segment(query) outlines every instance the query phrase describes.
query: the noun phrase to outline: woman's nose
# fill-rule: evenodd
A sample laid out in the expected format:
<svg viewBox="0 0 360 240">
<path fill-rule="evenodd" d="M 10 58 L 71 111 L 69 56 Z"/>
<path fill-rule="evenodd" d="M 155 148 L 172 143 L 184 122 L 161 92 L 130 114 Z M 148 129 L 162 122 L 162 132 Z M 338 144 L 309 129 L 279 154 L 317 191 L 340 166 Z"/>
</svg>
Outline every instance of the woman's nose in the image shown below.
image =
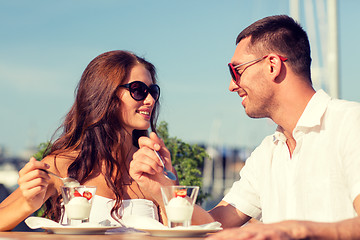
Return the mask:
<svg viewBox="0 0 360 240">
<path fill-rule="evenodd" d="M 144 103 L 147 105 L 153 105 L 155 103 L 155 99 L 153 97 L 149 92 L 146 98 L 145 97 Z"/>
</svg>

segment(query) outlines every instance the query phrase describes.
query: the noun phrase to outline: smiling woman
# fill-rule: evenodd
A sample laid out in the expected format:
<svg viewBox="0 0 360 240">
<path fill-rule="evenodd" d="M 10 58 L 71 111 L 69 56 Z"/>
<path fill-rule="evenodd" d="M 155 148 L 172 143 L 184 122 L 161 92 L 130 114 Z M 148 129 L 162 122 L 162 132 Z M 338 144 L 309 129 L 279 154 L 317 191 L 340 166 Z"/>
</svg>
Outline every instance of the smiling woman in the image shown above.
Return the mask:
<svg viewBox="0 0 360 240">
<path fill-rule="evenodd" d="M 49 147 L 48 155 L 39 162 L 32 158 L 19 173 L 19 188 L 0 204 L 0 230 L 10 230 L 45 203 L 45 214 L 48 218 L 65 223 L 61 206 L 61 195 L 60 191 L 61 181 L 48 175 L 43 169 L 48 170 L 62 177 L 72 177 L 79 181 L 81 185 L 96 186 L 97 190 L 89 221 L 97 222 L 108 220 L 113 223 L 126 215 L 133 214 L 146 216 L 159 220 L 162 214 L 161 210 L 157 208 L 158 204 L 151 195 L 141 189 L 129 176 L 129 166 L 133 153 L 137 150 L 138 138 L 148 134 L 148 129 L 155 131 L 159 101 L 160 89 L 156 82 L 156 76 L 155 67 L 146 60 L 126 51 L 111 51 L 100 55 L 90 62 L 83 73 L 77 88 L 75 101 L 60 128 L 62 134 Z M 135 205 L 137 209 L 130 209 Z"/>
<path fill-rule="evenodd" d="M 158 85 L 154 84 L 151 76 L 148 70 L 144 66 L 140 65 L 135 65 L 132 69 L 127 80 L 128 83 L 119 86 L 120 88 L 117 94 L 120 100 L 120 104 L 123 109 L 121 112 L 121 119 L 124 125 L 124 127 L 128 132 L 132 132 L 135 129 L 145 129 L 149 128 L 151 118 L 151 114 L 156 102 L 159 98 L 160 93 L 160 89 Z"/>
</svg>

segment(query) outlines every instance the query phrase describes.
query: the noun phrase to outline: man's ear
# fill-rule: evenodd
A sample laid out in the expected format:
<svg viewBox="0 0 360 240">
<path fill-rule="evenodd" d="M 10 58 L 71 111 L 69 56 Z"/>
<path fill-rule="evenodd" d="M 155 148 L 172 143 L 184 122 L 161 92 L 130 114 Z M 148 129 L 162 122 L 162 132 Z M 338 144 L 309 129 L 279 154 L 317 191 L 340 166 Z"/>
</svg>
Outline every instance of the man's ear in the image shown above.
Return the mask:
<svg viewBox="0 0 360 240">
<path fill-rule="evenodd" d="M 282 81 L 279 77 L 281 75 L 282 67 L 283 69 L 282 61 L 278 55 L 276 54 L 269 54 L 267 58 L 268 59 L 269 67 L 269 73 L 272 77 L 274 79 L 272 80 L 277 82 Z"/>
</svg>

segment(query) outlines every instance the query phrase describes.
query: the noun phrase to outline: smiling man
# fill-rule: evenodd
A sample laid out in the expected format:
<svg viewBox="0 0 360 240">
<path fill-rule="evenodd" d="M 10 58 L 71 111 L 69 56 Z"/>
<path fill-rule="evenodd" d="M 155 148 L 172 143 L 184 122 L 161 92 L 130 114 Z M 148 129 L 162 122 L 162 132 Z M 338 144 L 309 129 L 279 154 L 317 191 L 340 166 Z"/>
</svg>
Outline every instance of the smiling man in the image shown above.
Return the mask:
<svg viewBox="0 0 360 240">
<path fill-rule="evenodd" d="M 287 239 L 320 238 L 332 239 L 345 238 L 359 238 L 360 214 L 360 148 L 360 104 L 330 98 L 322 89 L 316 92 L 312 86 L 310 67 L 311 62 L 309 41 L 305 32 L 291 17 L 281 15 L 268 17 L 255 22 L 240 33 L 237 38 L 237 46 L 229 67 L 232 79 L 228 90 L 238 93 L 242 100 L 242 104 L 248 116 L 254 118 L 269 118 L 279 125 L 274 134 L 265 138 L 259 147 L 253 152 L 240 173 L 241 179 L 234 183 L 230 191 L 218 205 L 209 212 L 214 219 L 221 222 L 224 227 L 234 227 L 243 225 L 251 218 L 256 218 L 267 224 L 249 224 L 240 228 L 233 228 L 211 236 L 210 239 L 227 239 L 276 238 Z"/>
</svg>

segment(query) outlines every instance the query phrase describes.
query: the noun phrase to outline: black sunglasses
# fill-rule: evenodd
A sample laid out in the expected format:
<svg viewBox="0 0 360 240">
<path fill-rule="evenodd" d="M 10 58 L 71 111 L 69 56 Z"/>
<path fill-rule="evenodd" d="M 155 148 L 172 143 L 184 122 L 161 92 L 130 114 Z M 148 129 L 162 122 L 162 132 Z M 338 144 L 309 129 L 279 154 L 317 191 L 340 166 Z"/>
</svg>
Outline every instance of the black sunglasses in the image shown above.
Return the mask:
<svg viewBox="0 0 360 240">
<path fill-rule="evenodd" d="M 158 85 L 154 84 L 149 87 L 143 82 L 139 81 L 135 81 L 127 84 L 121 85 L 118 87 L 123 87 L 128 89 L 132 98 L 137 101 L 141 101 L 145 99 L 148 95 L 150 93 L 154 100 L 157 101 L 158 101 L 160 94 L 160 88 Z"/>
</svg>

